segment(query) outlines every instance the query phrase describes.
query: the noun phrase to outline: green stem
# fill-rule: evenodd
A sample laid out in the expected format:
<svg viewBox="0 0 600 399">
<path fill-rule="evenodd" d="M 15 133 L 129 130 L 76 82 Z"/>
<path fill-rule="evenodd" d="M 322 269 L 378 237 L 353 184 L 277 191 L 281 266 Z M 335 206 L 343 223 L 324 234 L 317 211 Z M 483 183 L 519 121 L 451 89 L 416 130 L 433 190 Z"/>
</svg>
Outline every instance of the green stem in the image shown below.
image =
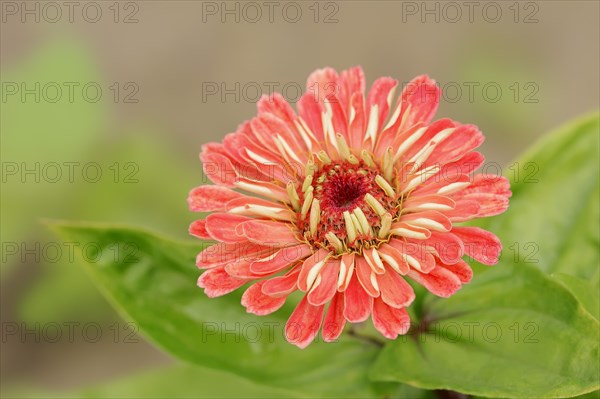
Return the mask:
<svg viewBox="0 0 600 399">
<path fill-rule="evenodd" d="M 381 348 L 385 346 L 385 342 L 382 340 L 376 337 L 359 332 L 354 326 L 355 325 L 350 325 L 350 326 L 347 331 L 347 334 L 355 338 L 374 345 Z"/>
</svg>

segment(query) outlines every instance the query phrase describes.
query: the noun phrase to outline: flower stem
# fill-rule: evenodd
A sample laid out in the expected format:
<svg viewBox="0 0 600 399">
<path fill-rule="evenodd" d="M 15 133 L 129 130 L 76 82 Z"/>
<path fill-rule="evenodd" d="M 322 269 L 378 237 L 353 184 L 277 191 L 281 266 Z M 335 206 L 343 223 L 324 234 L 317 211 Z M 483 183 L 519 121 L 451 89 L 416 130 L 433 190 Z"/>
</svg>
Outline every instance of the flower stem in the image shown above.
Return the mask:
<svg viewBox="0 0 600 399">
<path fill-rule="evenodd" d="M 360 332 L 352 325 L 348 328 L 347 333 L 348 335 L 363 341 L 374 345 L 381 348 L 381 347 L 385 346 L 385 342 L 373 336 L 368 335 Z"/>
</svg>

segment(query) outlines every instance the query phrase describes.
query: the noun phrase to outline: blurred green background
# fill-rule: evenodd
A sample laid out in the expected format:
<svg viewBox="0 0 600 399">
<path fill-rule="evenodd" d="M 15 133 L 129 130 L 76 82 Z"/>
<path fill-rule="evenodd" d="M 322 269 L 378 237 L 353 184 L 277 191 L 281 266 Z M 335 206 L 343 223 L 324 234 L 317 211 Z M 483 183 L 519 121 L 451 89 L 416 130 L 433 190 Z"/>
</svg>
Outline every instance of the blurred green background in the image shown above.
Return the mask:
<svg viewBox="0 0 600 399">
<path fill-rule="evenodd" d="M 501 2 L 498 22 L 492 9 L 484 13 L 487 2 L 479 2 L 471 18 L 463 6 L 460 19 L 447 2 L 428 2 L 429 15 L 420 2 L 370 1 L 298 2 L 303 15 L 294 24 L 282 11 L 286 3 L 277 3 L 271 24 L 265 7 L 256 23 L 254 11 L 237 2 L 228 2 L 228 8 L 239 11 L 222 22 L 220 8 L 214 16 L 206 5 L 223 3 L 182 1 L 97 2 L 101 15 L 80 2 L 71 15 L 63 4 L 60 19 L 47 2 L 32 2 L 24 12 L 24 3 L 3 1 L 0 42 L 2 96 L 0 115 L 2 170 L 1 217 L 2 265 L 1 282 L 1 321 L 2 325 L 1 376 L 3 391 L 23 388 L 46 392 L 75 390 L 174 361 L 137 336 L 134 342 L 115 342 L 111 325 L 125 326 L 60 243 L 41 223 L 44 218 L 129 223 L 143 226 L 177 238 L 187 238 L 187 226 L 194 218 L 185 205 L 188 190 L 204 182 L 197 155 L 202 143 L 218 140 L 255 113 L 256 88 L 285 88 L 292 102 L 312 70 L 329 65 L 339 70 L 362 64 L 369 84 L 379 76 L 389 75 L 405 83 L 422 72 L 431 75 L 446 91 L 437 115 L 479 125 L 488 138 L 482 149 L 488 161 L 506 165 L 547 130 L 599 107 L 599 2 L 591 1 Z M 7 334 L 6 326 L 33 326 L 67 322 L 98 323 L 104 333 L 97 343 L 86 342 L 78 332 L 72 343 L 64 337 L 54 343 L 28 336 L 24 339 Z M 103 94 L 97 102 L 85 97 L 99 86 Z M 38 162 L 39 171 L 23 175 L 23 169 L 35 169 Z M 74 165 L 72 180 L 64 163 Z M 75 86 L 71 100 L 65 83 Z M 62 87 L 62 94 L 56 101 L 55 85 Z M 60 165 L 61 177 L 56 179 L 54 165 Z M 208 87 L 219 87 L 216 94 L 205 92 Z M 23 94 L 23 85 L 35 93 Z"/>
</svg>

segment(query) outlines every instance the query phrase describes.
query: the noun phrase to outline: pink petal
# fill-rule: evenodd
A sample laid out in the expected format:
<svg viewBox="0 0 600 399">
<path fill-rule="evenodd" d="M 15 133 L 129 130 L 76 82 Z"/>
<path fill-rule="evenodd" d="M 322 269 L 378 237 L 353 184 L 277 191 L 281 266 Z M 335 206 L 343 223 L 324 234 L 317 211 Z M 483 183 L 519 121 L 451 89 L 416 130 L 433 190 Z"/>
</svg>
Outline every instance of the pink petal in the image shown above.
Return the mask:
<svg viewBox="0 0 600 399">
<path fill-rule="evenodd" d="M 437 110 L 441 93 L 441 91 L 433 79 L 431 79 L 426 75 L 422 75 L 415 78 L 409 83 L 405 87 L 400 97 L 400 102 L 402 106 L 402 112 L 397 121 L 402 121 L 401 129 L 405 129 L 419 122 L 427 124 L 431 121 Z"/>
<path fill-rule="evenodd" d="M 246 222 L 241 226 L 245 237 L 252 242 L 267 246 L 280 247 L 296 245 L 300 242 L 299 241 L 293 231 L 293 226 L 290 224 L 278 222 L 261 220 L 251 220 Z"/>
<path fill-rule="evenodd" d="M 219 243 L 209 246 L 199 253 L 196 259 L 196 264 L 200 269 L 211 268 L 218 266 L 225 266 L 227 263 L 241 259 L 256 260 L 267 256 L 272 250 L 270 248 L 247 242 L 239 242 L 234 244 L 224 243 Z"/>
<path fill-rule="evenodd" d="M 264 294 L 272 297 L 284 297 L 295 291 L 297 287 L 298 274 L 300 273 L 300 268 L 296 267 L 289 272 L 283 276 L 279 276 L 266 280 L 262 286 L 262 290 Z"/>
<path fill-rule="evenodd" d="M 268 198 L 268 200 L 285 202 L 289 200 L 288 195 L 285 189 L 273 183 L 269 182 L 241 178 L 234 182 L 236 188 L 238 188 L 247 192 L 262 196 Z"/>
<path fill-rule="evenodd" d="M 421 211 L 419 212 L 403 215 L 400 220 L 403 223 L 427 229 L 431 231 L 442 231 L 440 232 L 449 231 L 452 227 L 452 223 L 443 213 L 436 211 Z"/>
<path fill-rule="evenodd" d="M 321 116 L 321 108 L 319 104 L 315 99 L 315 93 L 307 92 L 297 101 L 296 106 L 299 114 L 318 141 L 323 141 L 324 137 Z"/>
<path fill-rule="evenodd" d="M 335 133 L 340 133 L 348 142 L 348 136 L 347 132 L 348 128 L 348 116 L 346 115 L 346 111 L 343 107 L 342 103 L 339 99 L 336 94 L 329 94 L 325 100 L 327 104 L 331 111 L 331 118 L 333 127 Z"/>
<path fill-rule="evenodd" d="M 333 68 L 328 67 L 316 70 L 308 77 L 306 87 L 306 92 L 311 94 L 316 101 L 323 102 L 327 96 L 331 94 L 337 95 L 340 90 L 338 82 L 338 74 Z"/>
<path fill-rule="evenodd" d="M 354 263 L 355 255 L 354 253 L 344 253 L 340 259 L 340 273 L 337 284 L 339 293 L 345 291 L 349 283 L 352 276 L 353 276 L 355 267 Z"/>
<path fill-rule="evenodd" d="M 340 261 L 337 259 L 330 259 L 325 264 L 319 275 L 321 277 L 316 280 L 320 283 L 315 283 L 307 295 L 307 299 L 312 305 L 317 306 L 322 305 L 330 301 L 337 292 L 336 287 L 340 266 Z"/>
<path fill-rule="evenodd" d="M 435 194 L 433 195 L 442 195 L 449 196 L 456 201 L 454 194 L 463 190 L 471 184 L 471 177 L 465 174 L 453 175 L 446 178 L 436 179 L 436 176 L 433 176 L 420 185 L 415 188 L 411 195 L 418 196 Z"/>
<path fill-rule="evenodd" d="M 452 195 L 456 200 L 465 200 L 476 201 L 480 206 L 477 216 L 481 217 L 497 215 L 503 212 L 508 208 L 509 200 L 512 194 L 510 190 L 510 183 L 505 177 L 493 175 L 479 174 L 474 176 L 471 184 L 463 190 Z"/>
<path fill-rule="evenodd" d="M 192 235 L 205 240 L 212 240 L 212 238 L 206 229 L 206 221 L 204 220 L 197 220 L 193 222 L 192 222 L 189 227 L 189 233 Z"/>
<path fill-rule="evenodd" d="M 382 262 L 378 262 L 378 258 L 380 260 L 378 252 L 375 248 L 363 249 L 363 256 L 366 261 L 373 271 L 377 274 L 383 274 L 385 271 L 385 269 Z"/>
<path fill-rule="evenodd" d="M 457 200 L 455 208 L 451 210 L 445 211 L 441 211 L 453 222 L 462 222 L 470 220 L 479 217 L 480 209 L 481 208 L 479 202 L 474 200 Z"/>
<path fill-rule="evenodd" d="M 453 264 L 444 264 L 438 265 L 448 270 L 458 277 L 462 284 L 470 282 L 473 276 L 473 272 L 471 268 L 463 259 L 458 262 Z"/>
<path fill-rule="evenodd" d="M 399 237 L 408 238 L 416 240 L 424 240 L 428 239 L 431 235 L 431 231 L 426 228 L 417 226 L 402 222 L 394 222 L 391 227 L 390 233 Z"/>
<path fill-rule="evenodd" d="M 352 277 L 348 286 L 344 292 L 344 316 L 346 320 L 352 323 L 358 323 L 366 320 L 370 315 L 373 303 L 373 298 L 367 294 L 363 287 L 359 283 L 358 278 L 354 275 Z"/>
<path fill-rule="evenodd" d="M 367 101 L 366 116 L 370 115 L 371 109 L 374 105 L 378 105 L 378 119 L 377 132 L 381 131 L 382 127 L 386 120 L 390 109 L 392 99 L 390 96 L 398 84 L 398 81 L 389 77 L 383 77 L 376 80 L 373 84 L 367 96 Z"/>
<path fill-rule="evenodd" d="M 451 232 L 463 241 L 466 254 L 481 263 L 487 265 L 493 265 L 497 263 L 502 247 L 500 240 L 492 233 L 477 227 L 454 227 Z"/>
<path fill-rule="evenodd" d="M 233 187 L 235 182 L 238 181 L 237 173 L 233 164 L 228 157 L 218 152 L 211 150 L 211 146 L 205 145 L 202 150 L 201 157 L 204 173 L 213 183 L 227 187 Z"/>
<path fill-rule="evenodd" d="M 449 297 L 461 288 L 461 281 L 455 274 L 442 267 L 436 267 L 426 275 L 415 270 L 411 270 L 408 274 L 412 279 L 422 285 L 435 295 L 442 297 Z"/>
<path fill-rule="evenodd" d="M 299 155 L 306 153 L 311 149 L 309 148 L 304 141 L 296 126 L 298 118 L 290 104 L 285 100 L 281 94 L 277 93 L 274 93 L 270 96 L 263 95 L 257 104 L 259 114 L 263 114 L 267 113 L 275 116 L 281 120 L 287 127 L 285 134 L 287 140 L 298 145 L 297 149 Z M 290 136 L 288 138 L 288 131 Z"/>
<path fill-rule="evenodd" d="M 242 207 L 245 205 L 253 205 L 265 207 L 270 207 L 276 210 L 289 211 L 282 204 L 261 198 L 244 196 L 245 197 L 232 200 L 227 204 L 230 211 L 234 208 Z"/>
<path fill-rule="evenodd" d="M 353 149 L 361 148 L 364 137 L 366 127 L 365 104 L 363 93 L 354 93 L 349 101 L 351 101 L 350 105 L 354 111 L 354 115 L 353 119 L 349 121 L 348 130 L 349 144 Z M 349 115 L 351 111 L 348 111 Z"/>
<path fill-rule="evenodd" d="M 268 274 L 275 273 L 307 257 L 312 254 L 312 250 L 307 244 L 302 244 L 296 246 L 288 247 L 280 249 L 269 257 L 254 261 L 250 266 L 250 268 L 253 272 L 261 274 Z"/>
<path fill-rule="evenodd" d="M 484 142 L 484 137 L 480 130 L 474 125 L 460 125 L 442 142 L 438 145 L 436 147 L 428 158 L 424 166 L 438 164 L 442 165 L 459 159 L 474 149 L 480 146 Z"/>
<path fill-rule="evenodd" d="M 243 195 L 225 187 L 214 185 L 204 185 L 195 188 L 190 192 L 187 201 L 189 205 L 189 209 L 193 211 L 200 212 L 225 211 L 227 202 L 237 198 L 243 197 Z"/>
<path fill-rule="evenodd" d="M 446 264 L 454 264 L 461 261 L 461 259 L 464 254 L 464 246 L 462 240 L 452 233 L 448 233 L 432 232 L 431 237 L 427 240 L 426 244 L 435 249 L 439 258 Z"/>
<path fill-rule="evenodd" d="M 344 106 L 347 112 L 353 96 L 358 96 L 363 97 L 364 95 L 366 83 L 364 73 L 360 65 L 343 71 L 340 73 L 338 82 L 340 88 L 338 97 Z"/>
<path fill-rule="evenodd" d="M 298 278 L 298 286 L 301 291 L 306 292 L 310 289 L 316 280 L 325 264 L 331 253 L 325 249 L 321 249 L 316 252 L 310 257 L 306 259 L 303 263 L 301 271 Z"/>
<path fill-rule="evenodd" d="M 445 214 L 456 206 L 455 201 L 445 196 L 439 195 L 427 195 L 421 196 L 409 197 L 402 205 L 403 212 L 414 212 L 426 210 L 439 210 Z"/>
<path fill-rule="evenodd" d="M 290 148 L 299 159 L 300 163 L 294 169 L 302 171 L 307 159 L 304 144 L 296 132 L 295 134 L 296 128 L 288 125 L 281 119 L 269 113 L 263 113 L 258 116 L 258 118 L 267 135 L 266 138 L 272 140 L 274 136 L 279 136 L 288 144 Z M 287 159 L 287 154 L 282 153 L 279 147 L 275 145 L 274 154 L 288 160 L 290 163 L 292 159 Z"/>
<path fill-rule="evenodd" d="M 403 255 L 400 251 L 388 244 L 384 243 L 379 247 L 378 251 L 382 260 L 390 266 L 397 272 L 403 275 L 406 275 L 410 269 L 410 267 L 406 261 Z"/>
<path fill-rule="evenodd" d="M 376 275 L 363 256 L 355 256 L 355 268 L 356 274 L 361 285 L 368 294 L 373 297 L 378 297 L 380 294 L 376 279 Z"/>
<path fill-rule="evenodd" d="M 415 298 L 414 292 L 411 286 L 399 275 L 395 271 L 388 269 L 385 274 L 376 276 L 381 293 L 381 299 L 390 306 L 396 308 L 401 308 L 409 306 Z"/>
<path fill-rule="evenodd" d="M 205 271 L 198 279 L 197 284 L 199 287 L 203 288 L 206 295 L 211 298 L 221 296 L 230 293 L 243 285 L 249 280 L 243 280 L 232 277 L 226 273 L 223 267 L 219 267 Z"/>
<path fill-rule="evenodd" d="M 226 213 L 214 213 L 206 217 L 206 228 L 209 234 L 216 240 L 229 243 L 242 242 L 247 241 L 245 237 L 241 236 L 236 233 L 236 226 L 253 219 L 243 216 Z"/>
<path fill-rule="evenodd" d="M 275 298 L 265 295 L 262 291 L 262 287 L 265 281 L 261 281 L 250 286 L 244 293 L 241 299 L 241 303 L 246 309 L 248 313 L 252 313 L 261 316 L 270 314 L 281 308 L 285 302 L 285 297 Z"/>
<path fill-rule="evenodd" d="M 455 128 L 457 124 L 456 122 L 448 118 L 442 118 L 444 119 L 437 120 L 428 126 L 424 125 L 426 129 L 414 143 L 409 147 L 405 151 L 399 159 L 403 162 L 408 162 L 433 140 L 439 143 L 439 139 L 436 140 L 440 133 L 448 129 Z M 409 139 L 403 134 L 396 139 L 394 148 L 399 147 L 403 144 L 403 140 L 400 138 Z M 421 162 L 417 162 L 419 169 L 426 165 Z"/>
<path fill-rule="evenodd" d="M 385 337 L 389 339 L 396 339 L 399 335 L 403 335 L 407 333 L 410 327 L 410 318 L 404 308 L 397 309 L 389 306 L 380 299 L 376 299 L 373 305 L 373 313 L 372 318 L 375 328 Z"/>
<path fill-rule="evenodd" d="M 323 320 L 324 309 L 324 305 L 318 306 L 314 306 L 310 304 L 305 296 L 300 302 L 286 323 L 285 331 L 286 339 L 291 343 L 303 349 L 309 345 L 314 339 L 318 333 L 320 327 Z"/>
<path fill-rule="evenodd" d="M 254 279 L 258 279 L 265 276 L 265 274 L 258 274 L 251 270 L 250 265 L 254 261 L 242 258 L 228 263 L 225 266 L 225 271 L 231 276 L 240 279 L 250 280 Z"/>
<path fill-rule="evenodd" d="M 408 242 L 405 242 L 395 238 L 390 240 L 388 244 L 406 256 L 406 262 L 413 268 L 419 270 L 423 273 L 429 273 L 435 266 L 435 260 L 432 254 L 428 250 L 426 246 Z"/>
<path fill-rule="evenodd" d="M 257 103 L 257 107 L 258 113 L 271 113 L 287 123 L 289 126 L 293 126 L 293 122 L 296 118 L 296 115 L 292 107 L 281 94 L 274 92 L 270 96 L 266 95 L 261 96 L 261 97 Z"/>
<path fill-rule="evenodd" d="M 344 317 L 344 294 L 338 292 L 333 298 L 326 313 L 322 330 L 322 336 L 325 342 L 333 342 L 340 336 L 344 328 L 346 321 Z"/>
<path fill-rule="evenodd" d="M 474 178 L 470 186 L 462 191 L 460 195 L 466 195 L 478 193 L 479 194 L 492 194 L 510 197 L 512 194 L 510 190 L 510 183 L 506 177 L 488 174 L 478 174 L 472 177 Z"/>
<path fill-rule="evenodd" d="M 470 175 L 482 165 L 485 159 L 481 153 L 472 151 L 466 154 L 458 160 L 453 162 L 445 163 L 439 173 L 431 178 L 440 180 L 444 179 L 448 179 L 457 175 Z"/>
</svg>

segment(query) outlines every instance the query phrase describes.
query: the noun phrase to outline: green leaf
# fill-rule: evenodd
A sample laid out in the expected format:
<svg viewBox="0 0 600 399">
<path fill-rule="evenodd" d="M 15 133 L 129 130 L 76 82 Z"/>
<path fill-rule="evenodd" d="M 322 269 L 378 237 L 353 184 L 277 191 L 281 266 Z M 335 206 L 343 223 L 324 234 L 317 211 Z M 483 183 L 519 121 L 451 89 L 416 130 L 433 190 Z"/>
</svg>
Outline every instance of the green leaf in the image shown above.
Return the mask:
<svg viewBox="0 0 600 399">
<path fill-rule="evenodd" d="M 171 367 L 148 372 L 135 376 L 122 379 L 84 390 L 77 395 L 81 398 L 163 398 L 167 397 L 186 398 L 261 398 L 265 397 L 292 398 L 302 397 L 289 390 L 259 384 L 229 373 L 197 366 L 183 365 L 176 365 Z"/>
<path fill-rule="evenodd" d="M 543 139 L 509 168 L 506 174 L 511 180 L 512 196 L 509 209 L 502 215 L 486 219 L 479 225 L 497 234 L 504 245 L 503 263 L 514 257 L 536 266 L 548 274 L 562 273 L 582 278 L 591 282 L 596 290 L 600 290 L 600 229 L 598 223 L 600 219 L 600 187 L 598 171 L 600 130 L 598 114 L 563 127 Z"/>
<path fill-rule="evenodd" d="M 370 373 L 373 380 L 401 382 L 428 389 L 447 389 L 490 397 L 566 397 L 584 394 L 599 389 L 600 373 L 598 361 L 600 336 L 596 302 L 589 299 L 599 288 L 598 173 L 598 114 L 563 128 L 543 140 L 510 169 L 513 194 L 509 210 L 502 215 L 482 221 L 479 225 L 499 235 L 505 247 L 500 263 L 484 273 L 478 273 L 470 284 L 450 299 L 442 300 L 429 296 L 424 300 L 420 327 L 429 329 L 428 333 L 420 334 L 414 339 L 401 339 L 385 347 Z M 553 279 L 546 274 L 558 274 Z M 496 332 L 501 333 L 496 342 Z"/>
<path fill-rule="evenodd" d="M 151 371 L 140 375 L 123 379 L 85 390 L 78 395 L 78 397 L 91 399 L 98 398 L 119 397 L 124 398 L 162 398 L 166 397 L 187 398 L 310 398 L 315 396 L 299 392 L 292 387 L 278 388 L 254 382 L 230 373 L 197 366 L 183 365 L 178 365 L 163 369 Z M 427 399 L 435 397 L 416 389 L 408 387 L 404 388 L 394 393 L 395 398 Z M 336 380 L 329 380 L 329 384 L 335 384 Z"/>
<path fill-rule="evenodd" d="M 429 332 L 398 340 L 384 349 L 371 371 L 371 377 L 377 381 L 397 381 L 428 389 L 449 389 L 470 394 L 505 398 L 530 397 L 545 398 L 573 396 L 599 389 L 600 374 L 598 362 L 600 335 L 600 325 L 561 284 L 553 281 L 536 269 L 524 264 L 505 264 L 479 278 L 478 283 L 467 287 L 451 298 L 444 300 L 432 298 L 426 303 Z"/>
<path fill-rule="evenodd" d="M 368 382 L 367 372 L 379 349 L 371 344 L 346 337 L 337 344 L 314 343 L 303 351 L 284 340 L 283 329 L 291 308 L 289 305 L 273 315 L 262 317 L 246 314 L 240 303 L 240 294 L 232 294 L 216 299 L 208 299 L 195 283 L 199 273 L 194 264 L 195 257 L 202 247 L 198 242 L 178 243 L 135 229 L 95 225 L 56 223 L 51 226 L 66 240 L 75 241 L 83 245 L 93 243 L 99 248 L 97 252 L 88 254 L 88 268 L 96 282 L 127 318 L 135 321 L 143 333 L 160 346 L 174 355 L 191 363 L 238 374 L 255 382 L 281 388 L 290 388 L 297 392 L 322 396 L 367 397 L 398 389 L 398 384 L 374 384 Z"/>
<path fill-rule="evenodd" d="M 296 391 L 293 387 L 278 388 L 265 384 L 258 383 L 230 373 L 199 366 L 177 364 L 132 375 L 82 389 L 72 392 L 57 392 L 33 390 L 29 387 L 2 391 L 3 397 L 18 398 L 86 398 L 90 399 L 101 398 L 137 398 L 142 399 L 171 397 L 178 398 L 310 398 L 315 396 Z M 424 391 L 407 386 L 403 386 L 391 394 L 388 398 L 433 399 L 437 398 L 432 392 Z"/>
</svg>

